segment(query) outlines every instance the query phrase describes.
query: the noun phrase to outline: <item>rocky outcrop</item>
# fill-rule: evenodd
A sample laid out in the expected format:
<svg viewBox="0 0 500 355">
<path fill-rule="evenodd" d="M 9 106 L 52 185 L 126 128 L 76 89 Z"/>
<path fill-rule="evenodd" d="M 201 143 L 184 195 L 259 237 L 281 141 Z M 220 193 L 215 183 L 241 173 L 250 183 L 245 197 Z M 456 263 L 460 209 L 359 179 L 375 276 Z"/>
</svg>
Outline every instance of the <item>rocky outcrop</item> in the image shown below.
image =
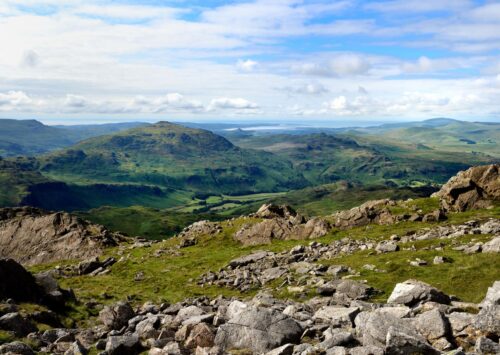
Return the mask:
<svg viewBox="0 0 500 355">
<path fill-rule="evenodd" d="M 61 212 L 51 213 L 39 209 L 27 207 L 7 208 L 0 209 L 0 257 L 11 258 L 25 265 L 30 265 L 72 259 L 88 259 L 102 254 L 105 248 L 115 246 L 127 238 L 119 234 L 111 232 L 102 226 L 93 224 L 70 214 Z"/>
<path fill-rule="evenodd" d="M 284 240 L 303 240 L 321 237 L 327 234 L 331 228 L 329 224 L 326 220 L 319 218 L 313 218 L 308 220 L 288 206 L 279 206 L 268 204 L 262 206 L 252 217 L 265 219 L 263 221 L 253 224 L 246 224 L 234 234 L 233 238 L 246 246 L 253 245 L 270 244 L 273 239 Z"/>
<path fill-rule="evenodd" d="M 357 207 L 355 207 L 349 210 L 339 211 L 333 215 L 334 222 L 334 226 L 338 228 L 346 228 L 362 226 L 372 223 L 383 224 L 392 224 L 397 221 L 397 217 L 392 214 L 389 209 L 390 206 L 395 206 L 397 202 L 387 199 L 382 200 L 377 200 L 369 201 Z"/>
<path fill-rule="evenodd" d="M 432 195 L 440 198 L 442 206 L 445 210 L 462 212 L 471 209 L 486 208 L 492 206 L 494 201 L 500 201 L 500 165 L 495 164 L 493 165 L 479 166 L 473 167 L 465 171 L 460 172 L 449 180 L 441 189 L 441 190 Z"/>
</svg>

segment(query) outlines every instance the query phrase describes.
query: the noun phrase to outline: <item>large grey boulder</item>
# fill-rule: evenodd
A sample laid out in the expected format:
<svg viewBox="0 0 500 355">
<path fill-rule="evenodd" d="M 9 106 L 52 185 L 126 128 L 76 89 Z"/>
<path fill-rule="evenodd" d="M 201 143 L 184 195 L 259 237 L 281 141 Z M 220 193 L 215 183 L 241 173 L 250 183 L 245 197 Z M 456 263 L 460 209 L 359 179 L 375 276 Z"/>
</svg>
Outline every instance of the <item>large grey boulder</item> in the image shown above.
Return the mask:
<svg viewBox="0 0 500 355">
<path fill-rule="evenodd" d="M 484 337 L 481 337 L 476 340 L 476 343 L 474 349 L 475 353 L 480 354 L 500 354 L 500 347 L 499 343 L 495 342 L 492 340 L 488 338 Z"/>
<path fill-rule="evenodd" d="M 491 305 L 500 305 L 500 281 L 495 281 L 492 286 L 488 288 L 487 293 L 480 305 L 484 307 L 484 306 Z"/>
<path fill-rule="evenodd" d="M 395 288 L 388 299 L 387 303 L 392 304 L 403 304 L 409 306 L 415 306 L 423 302 L 431 301 L 444 304 L 449 304 L 450 300 L 449 296 L 435 288 L 423 282 L 415 280 L 408 280 L 404 282 L 396 284 Z"/>
<path fill-rule="evenodd" d="M 419 333 L 431 342 L 443 337 L 447 337 L 450 333 L 450 326 L 448 321 L 439 310 L 435 308 L 429 311 L 419 314 L 415 319 L 414 323 Z"/>
<path fill-rule="evenodd" d="M 106 328 L 110 330 L 119 330 L 123 327 L 127 326 L 129 320 L 135 316 L 135 313 L 130 304 L 126 302 L 121 301 L 111 306 L 106 306 L 99 314 L 99 318 Z"/>
<path fill-rule="evenodd" d="M 401 318 L 389 312 L 383 311 L 383 307 L 382 309 L 378 309 L 371 312 L 361 312 L 355 319 L 356 332 L 361 341 L 364 346 L 375 346 L 381 348 L 385 347 L 388 332 L 390 327 L 394 327 L 402 331 L 406 334 L 410 334 L 415 336 L 419 336 L 410 318 Z"/>
<path fill-rule="evenodd" d="M 431 346 L 421 337 L 410 332 L 408 332 L 395 326 L 391 326 L 388 331 L 386 339 L 386 346 L 385 353 L 388 355 L 399 355 L 416 354 L 437 355 L 442 353 Z"/>
<path fill-rule="evenodd" d="M 217 332 L 215 340 L 215 344 L 224 350 L 235 349 L 250 349 L 257 353 L 266 352 L 278 347 L 287 343 L 298 343 L 302 332 L 302 327 L 293 319 L 280 312 L 258 307 L 247 307 L 238 311 L 227 323 L 220 326 Z"/>
<path fill-rule="evenodd" d="M 480 312 L 476 316 L 476 318 L 474 323 L 474 327 L 479 330 L 486 334 L 490 334 L 497 337 L 500 332 L 500 281 L 495 281 L 493 285 L 489 287 L 486 296 L 480 304 L 481 308 Z"/>
<path fill-rule="evenodd" d="M 116 336 L 112 336 L 108 337 L 105 350 L 108 355 L 138 355 L 141 351 L 141 346 L 139 338 L 135 333 L 130 335 Z"/>
</svg>

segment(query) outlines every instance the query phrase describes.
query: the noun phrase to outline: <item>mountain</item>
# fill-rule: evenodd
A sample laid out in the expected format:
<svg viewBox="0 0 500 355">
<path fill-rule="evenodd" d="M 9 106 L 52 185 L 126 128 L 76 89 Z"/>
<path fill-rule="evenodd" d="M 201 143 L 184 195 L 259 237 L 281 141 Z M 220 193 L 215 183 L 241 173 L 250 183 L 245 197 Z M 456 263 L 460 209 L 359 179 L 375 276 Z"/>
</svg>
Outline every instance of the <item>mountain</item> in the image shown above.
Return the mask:
<svg viewBox="0 0 500 355">
<path fill-rule="evenodd" d="M 239 148 L 224 138 L 206 130 L 189 128 L 166 122 L 161 122 L 154 125 L 136 128 L 113 134 L 89 139 L 67 149 L 40 158 L 40 168 L 43 174 L 68 183 L 85 184 L 133 184 L 178 189 L 204 194 L 216 193 L 239 194 L 266 191 L 281 191 L 305 186 L 307 182 L 300 174 L 295 172 L 290 163 L 270 153 L 249 149 Z"/>
<path fill-rule="evenodd" d="M 84 139 L 115 132 L 146 124 L 138 122 L 96 125 L 58 126 L 48 126 L 36 120 L 28 120 L 0 119 L 0 156 L 6 157 L 17 156 L 34 156 L 49 152 L 58 149 L 70 146 Z"/>
</svg>

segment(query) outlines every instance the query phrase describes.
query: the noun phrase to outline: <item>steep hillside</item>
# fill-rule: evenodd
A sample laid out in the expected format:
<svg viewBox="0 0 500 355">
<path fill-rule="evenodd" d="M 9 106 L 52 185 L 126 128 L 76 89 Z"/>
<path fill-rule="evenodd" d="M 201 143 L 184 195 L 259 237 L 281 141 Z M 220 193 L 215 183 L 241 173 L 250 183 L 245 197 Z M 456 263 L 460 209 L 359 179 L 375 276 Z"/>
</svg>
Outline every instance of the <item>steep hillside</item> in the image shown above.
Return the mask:
<svg viewBox="0 0 500 355">
<path fill-rule="evenodd" d="M 67 182 L 76 183 L 127 183 L 159 186 L 205 193 L 219 192 L 237 194 L 264 191 L 279 191 L 304 186 L 306 182 L 301 175 L 294 171 L 291 164 L 268 153 L 238 148 L 225 139 L 208 131 L 193 129 L 165 122 L 161 122 L 151 126 L 137 128 L 111 135 L 89 139 L 66 150 L 41 158 L 41 171 L 48 176 Z"/>
</svg>

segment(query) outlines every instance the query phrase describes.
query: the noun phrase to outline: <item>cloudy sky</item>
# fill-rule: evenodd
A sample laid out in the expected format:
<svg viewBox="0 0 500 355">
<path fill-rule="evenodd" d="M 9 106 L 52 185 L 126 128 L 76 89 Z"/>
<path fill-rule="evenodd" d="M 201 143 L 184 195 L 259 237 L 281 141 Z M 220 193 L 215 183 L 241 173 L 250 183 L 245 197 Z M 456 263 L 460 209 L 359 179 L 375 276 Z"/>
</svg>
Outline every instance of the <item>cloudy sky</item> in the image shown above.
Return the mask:
<svg viewBox="0 0 500 355">
<path fill-rule="evenodd" d="M 392 0 L 388 1 L 346 0 L 260 0 L 254 1 L 184 0 L 103 1 L 91 0 L 0 0 L 0 117 L 31 118 L 78 123 L 95 121 L 156 120 L 162 119 L 201 121 L 217 119 L 222 121 L 259 119 L 302 122 L 421 119 L 435 117 L 500 121 L 500 1 L 438 0 Z"/>
</svg>

